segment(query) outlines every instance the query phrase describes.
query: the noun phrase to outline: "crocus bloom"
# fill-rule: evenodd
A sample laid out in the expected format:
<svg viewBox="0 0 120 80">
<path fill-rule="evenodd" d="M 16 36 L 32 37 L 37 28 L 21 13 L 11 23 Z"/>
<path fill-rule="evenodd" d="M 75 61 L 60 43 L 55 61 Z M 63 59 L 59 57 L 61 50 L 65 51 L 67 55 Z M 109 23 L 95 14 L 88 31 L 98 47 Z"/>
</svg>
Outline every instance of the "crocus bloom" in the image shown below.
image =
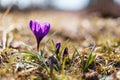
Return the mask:
<svg viewBox="0 0 120 80">
<path fill-rule="evenodd" d="M 61 43 L 56 43 L 56 54 L 58 54 L 61 46 Z"/>
<path fill-rule="evenodd" d="M 30 28 L 34 34 L 36 38 L 37 44 L 37 50 L 39 50 L 39 46 L 40 42 L 43 38 L 44 37 L 46 36 L 50 29 L 50 23 L 44 22 L 46 23 L 41 23 L 37 21 L 34 21 L 30 20 L 30 25 L 29 23 L 30 27 Z"/>
</svg>

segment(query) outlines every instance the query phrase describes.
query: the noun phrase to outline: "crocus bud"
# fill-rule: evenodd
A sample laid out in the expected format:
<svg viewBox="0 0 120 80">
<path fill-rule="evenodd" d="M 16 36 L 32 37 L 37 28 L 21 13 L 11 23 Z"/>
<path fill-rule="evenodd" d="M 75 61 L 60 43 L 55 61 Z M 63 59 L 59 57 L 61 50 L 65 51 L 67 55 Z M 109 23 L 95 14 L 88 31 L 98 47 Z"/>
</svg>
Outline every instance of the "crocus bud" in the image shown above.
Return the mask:
<svg viewBox="0 0 120 80">
<path fill-rule="evenodd" d="M 32 21 L 31 19 L 29 26 L 30 24 L 30 28 L 34 35 L 35 35 L 37 43 L 37 50 L 39 50 L 39 46 L 40 42 L 43 38 L 44 37 L 47 35 L 50 29 L 50 23 L 44 22 L 46 23 L 41 23 L 37 21 Z"/>
<path fill-rule="evenodd" d="M 61 46 L 61 43 L 56 43 L 56 54 L 58 54 Z"/>
<path fill-rule="evenodd" d="M 49 59 L 49 64 L 50 68 L 52 68 L 54 63 L 56 62 L 55 57 L 54 56 L 50 56 Z"/>
<path fill-rule="evenodd" d="M 67 57 L 68 53 L 68 49 L 67 46 L 64 50 L 63 55 L 63 57 Z"/>
</svg>

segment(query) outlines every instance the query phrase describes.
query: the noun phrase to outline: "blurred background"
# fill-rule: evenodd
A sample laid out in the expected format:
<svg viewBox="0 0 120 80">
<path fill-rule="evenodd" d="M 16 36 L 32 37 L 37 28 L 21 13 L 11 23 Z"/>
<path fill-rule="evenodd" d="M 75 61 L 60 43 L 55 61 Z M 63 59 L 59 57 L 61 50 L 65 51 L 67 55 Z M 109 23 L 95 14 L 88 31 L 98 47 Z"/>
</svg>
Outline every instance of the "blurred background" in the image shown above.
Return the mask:
<svg viewBox="0 0 120 80">
<path fill-rule="evenodd" d="M 76 11 L 85 10 L 89 11 L 87 10 L 94 12 L 98 12 L 102 14 L 104 15 L 102 16 L 108 16 L 119 17 L 120 15 L 119 10 L 120 12 L 120 0 L 0 0 L 0 8 L 3 10 L 9 7 L 10 5 L 12 8 L 13 9 L 25 10 L 30 9 L 54 9 L 58 10 L 71 11 Z"/>
<path fill-rule="evenodd" d="M 56 36 L 54 36 L 54 39 L 57 41 L 63 41 L 69 38 L 70 39 L 75 42 L 78 41 L 78 42 L 82 41 L 84 42 L 85 41 L 94 42 L 98 40 L 102 37 L 104 39 L 108 37 L 116 37 L 118 38 L 120 34 L 120 0 L 0 0 L 0 37 L 2 37 L 5 30 L 9 31 L 9 29 L 11 30 L 15 29 L 18 30 L 12 34 L 16 34 L 14 38 L 15 41 L 24 41 L 27 43 L 34 44 L 35 40 L 33 39 L 33 35 L 31 35 L 31 31 L 27 29 L 29 29 L 29 21 L 32 20 L 38 20 L 41 22 L 50 22 L 51 26 L 51 30 L 50 35 L 56 32 Z M 30 40 L 30 36 L 31 38 L 33 40 Z M 42 41 L 44 42 L 46 39 Z"/>
</svg>

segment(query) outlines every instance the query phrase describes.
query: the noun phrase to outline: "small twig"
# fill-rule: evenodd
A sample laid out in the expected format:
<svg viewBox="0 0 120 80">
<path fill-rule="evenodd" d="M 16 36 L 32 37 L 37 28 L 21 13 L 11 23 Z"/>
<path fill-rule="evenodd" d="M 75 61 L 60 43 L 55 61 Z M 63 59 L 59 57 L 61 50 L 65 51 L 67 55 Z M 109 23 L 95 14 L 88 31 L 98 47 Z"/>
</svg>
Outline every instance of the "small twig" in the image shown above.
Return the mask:
<svg viewBox="0 0 120 80">
<path fill-rule="evenodd" d="M 7 40 L 8 42 L 7 43 L 8 45 L 6 46 L 9 46 L 11 42 L 12 42 L 14 37 L 12 32 L 9 32 L 8 36 L 9 34 L 9 39 Z"/>
<path fill-rule="evenodd" d="M 3 31 L 3 38 L 2 36 L 3 42 L 3 49 L 4 49 L 8 46 L 6 45 L 10 45 L 8 43 L 11 43 L 12 39 L 13 41 L 13 36 L 12 31 L 16 28 L 12 25 L 10 25 L 7 29 Z M 9 35 L 9 39 L 7 38 Z M 7 41 L 8 39 L 8 42 Z"/>
<path fill-rule="evenodd" d="M 7 45 L 7 34 L 4 30 L 2 39 L 3 41 L 3 49 L 5 49 Z"/>
<path fill-rule="evenodd" d="M 10 5 L 1 17 L 0 15 L 0 18 L 1 20 L 10 12 L 11 8 L 11 7 Z"/>
<path fill-rule="evenodd" d="M 3 44 L 3 48 L 4 50 L 7 46 L 11 45 L 10 44 L 13 40 L 14 39 L 13 32 L 15 29 L 20 30 L 20 26 L 15 24 L 14 24 L 12 25 L 11 25 L 6 29 L 3 31 L 3 37 L 2 35 Z M 17 27 L 16 28 L 16 26 L 17 26 Z"/>
</svg>

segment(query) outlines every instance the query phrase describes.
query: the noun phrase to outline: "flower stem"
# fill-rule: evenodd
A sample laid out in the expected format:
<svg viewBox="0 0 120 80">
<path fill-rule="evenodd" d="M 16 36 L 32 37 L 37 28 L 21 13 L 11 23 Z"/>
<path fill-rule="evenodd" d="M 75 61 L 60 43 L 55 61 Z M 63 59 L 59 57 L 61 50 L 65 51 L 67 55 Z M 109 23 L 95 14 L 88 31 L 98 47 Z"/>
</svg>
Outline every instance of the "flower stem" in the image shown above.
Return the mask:
<svg viewBox="0 0 120 80">
<path fill-rule="evenodd" d="M 39 53 L 39 43 L 37 43 L 37 50 Z"/>
</svg>

